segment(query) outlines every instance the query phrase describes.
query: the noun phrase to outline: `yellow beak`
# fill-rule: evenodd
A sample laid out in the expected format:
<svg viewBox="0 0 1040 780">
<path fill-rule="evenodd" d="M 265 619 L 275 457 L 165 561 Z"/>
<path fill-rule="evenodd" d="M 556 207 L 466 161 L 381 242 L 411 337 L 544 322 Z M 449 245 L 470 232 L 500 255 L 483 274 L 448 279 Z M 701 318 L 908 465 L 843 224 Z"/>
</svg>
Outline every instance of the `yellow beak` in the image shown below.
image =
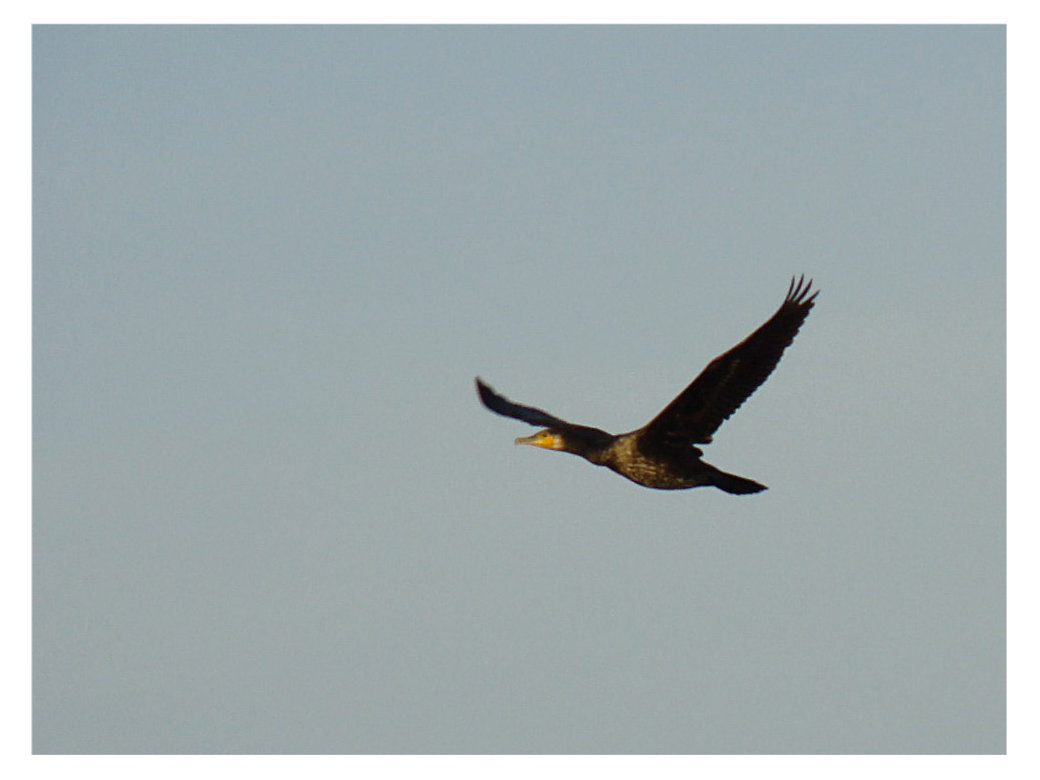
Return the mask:
<svg viewBox="0 0 1040 780">
<path fill-rule="evenodd" d="M 558 449 L 557 437 L 545 431 L 541 431 L 531 436 L 518 438 L 513 442 L 518 445 L 525 444 L 550 449 Z"/>
</svg>

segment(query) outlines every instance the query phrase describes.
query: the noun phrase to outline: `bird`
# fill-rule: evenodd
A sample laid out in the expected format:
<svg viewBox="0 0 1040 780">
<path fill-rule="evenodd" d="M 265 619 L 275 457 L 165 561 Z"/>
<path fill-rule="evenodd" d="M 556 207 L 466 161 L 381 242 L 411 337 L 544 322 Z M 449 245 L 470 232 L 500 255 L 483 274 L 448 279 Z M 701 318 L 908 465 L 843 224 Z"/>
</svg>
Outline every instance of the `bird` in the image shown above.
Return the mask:
<svg viewBox="0 0 1040 780">
<path fill-rule="evenodd" d="M 731 495 L 755 494 L 768 488 L 751 479 L 727 473 L 702 460 L 703 451 L 697 446 L 711 443 L 718 428 L 765 382 L 809 315 L 818 293 L 803 276 L 792 280 L 782 304 L 766 322 L 736 346 L 712 360 L 688 386 L 643 428 L 617 435 L 592 427 L 570 423 L 540 409 L 511 402 L 476 376 L 476 387 L 481 403 L 492 412 L 543 428 L 530 436 L 515 439 L 515 443 L 575 454 L 594 464 L 608 468 L 642 487 L 670 491 L 711 485 Z"/>
</svg>

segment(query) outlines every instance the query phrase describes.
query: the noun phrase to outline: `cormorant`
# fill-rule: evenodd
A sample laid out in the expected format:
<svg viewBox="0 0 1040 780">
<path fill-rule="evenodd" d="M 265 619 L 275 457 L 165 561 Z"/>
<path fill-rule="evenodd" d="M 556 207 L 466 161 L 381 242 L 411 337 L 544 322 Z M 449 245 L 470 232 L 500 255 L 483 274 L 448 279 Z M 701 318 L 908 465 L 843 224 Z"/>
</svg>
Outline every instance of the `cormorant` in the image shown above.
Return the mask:
<svg viewBox="0 0 1040 780">
<path fill-rule="evenodd" d="M 711 443 L 713 434 L 770 375 L 811 310 L 818 291 L 810 295 L 812 280 L 806 284 L 803 277 L 792 281 L 783 303 L 769 320 L 738 345 L 713 360 L 688 387 L 643 428 L 617 436 L 595 428 L 568 423 L 541 410 L 513 403 L 476 378 L 476 385 L 481 401 L 490 411 L 545 428 L 531 436 L 516 439 L 515 444 L 528 444 L 578 455 L 595 464 L 605 466 L 641 486 L 658 489 L 683 489 L 710 485 L 732 494 L 759 493 L 767 487 L 747 478 L 728 474 L 701 460 L 702 450 L 694 445 Z"/>
</svg>

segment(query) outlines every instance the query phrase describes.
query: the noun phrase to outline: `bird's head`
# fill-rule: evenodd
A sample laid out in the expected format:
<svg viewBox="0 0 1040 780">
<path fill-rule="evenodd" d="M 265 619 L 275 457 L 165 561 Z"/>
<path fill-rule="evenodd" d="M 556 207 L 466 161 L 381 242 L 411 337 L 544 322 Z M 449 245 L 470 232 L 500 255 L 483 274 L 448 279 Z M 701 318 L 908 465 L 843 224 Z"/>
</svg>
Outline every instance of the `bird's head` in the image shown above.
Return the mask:
<svg viewBox="0 0 1040 780">
<path fill-rule="evenodd" d="M 525 444 L 555 450 L 561 450 L 565 449 L 565 443 L 562 435 L 549 429 L 544 429 L 528 437 L 523 437 L 515 439 L 515 444 Z"/>
</svg>

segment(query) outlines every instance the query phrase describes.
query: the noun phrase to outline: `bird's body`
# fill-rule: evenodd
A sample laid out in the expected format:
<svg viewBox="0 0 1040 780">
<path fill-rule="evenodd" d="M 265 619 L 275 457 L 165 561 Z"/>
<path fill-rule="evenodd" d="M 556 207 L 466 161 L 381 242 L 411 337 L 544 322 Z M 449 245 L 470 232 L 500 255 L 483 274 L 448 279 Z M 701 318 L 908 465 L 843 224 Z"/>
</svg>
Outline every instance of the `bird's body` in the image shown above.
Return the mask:
<svg viewBox="0 0 1040 780">
<path fill-rule="evenodd" d="M 591 462 L 606 466 L 636 483 L 647 487 L 659 489 L 685 489 L 710 484 L 709 475 L 704 463 L 700 460 L 701 450 L 691 447 L 670 452 L 644 452 L 647 443 L 641 440 L 640 430 L 614 437 L 612 443 L 589 458 Z"/>
<path fill-rule="evenodd" d="M 766 487 L 749 479 L 726 473 L 701 460 L 702 452 L 696 445 L 710 443 L 716 430 L 765 380 L 776 366 L 785 348 L 791 343 L 814 304 L 816 293 L 809 295 L 812 283 L 804 284 L 804 277 L 796 283 L 793 279 L 783 304 L 770 319 L 740 344 L 712 361 L 691 384 L 646 426 L 626 434 L 614 435 L 598 429 L 569 423 L 536 408 L 518 405 L 497 394 L 478 378 L 476 382 L 481 401 L 490 411 L 545 428 L 532 436 L 518 439 L 517 442 L 576 454 L 597 465 L 605 466 L 639 485 L 657 489 L 684 489 L 708 485 L 736 494 L 756 493 Z"/>
</svg>

